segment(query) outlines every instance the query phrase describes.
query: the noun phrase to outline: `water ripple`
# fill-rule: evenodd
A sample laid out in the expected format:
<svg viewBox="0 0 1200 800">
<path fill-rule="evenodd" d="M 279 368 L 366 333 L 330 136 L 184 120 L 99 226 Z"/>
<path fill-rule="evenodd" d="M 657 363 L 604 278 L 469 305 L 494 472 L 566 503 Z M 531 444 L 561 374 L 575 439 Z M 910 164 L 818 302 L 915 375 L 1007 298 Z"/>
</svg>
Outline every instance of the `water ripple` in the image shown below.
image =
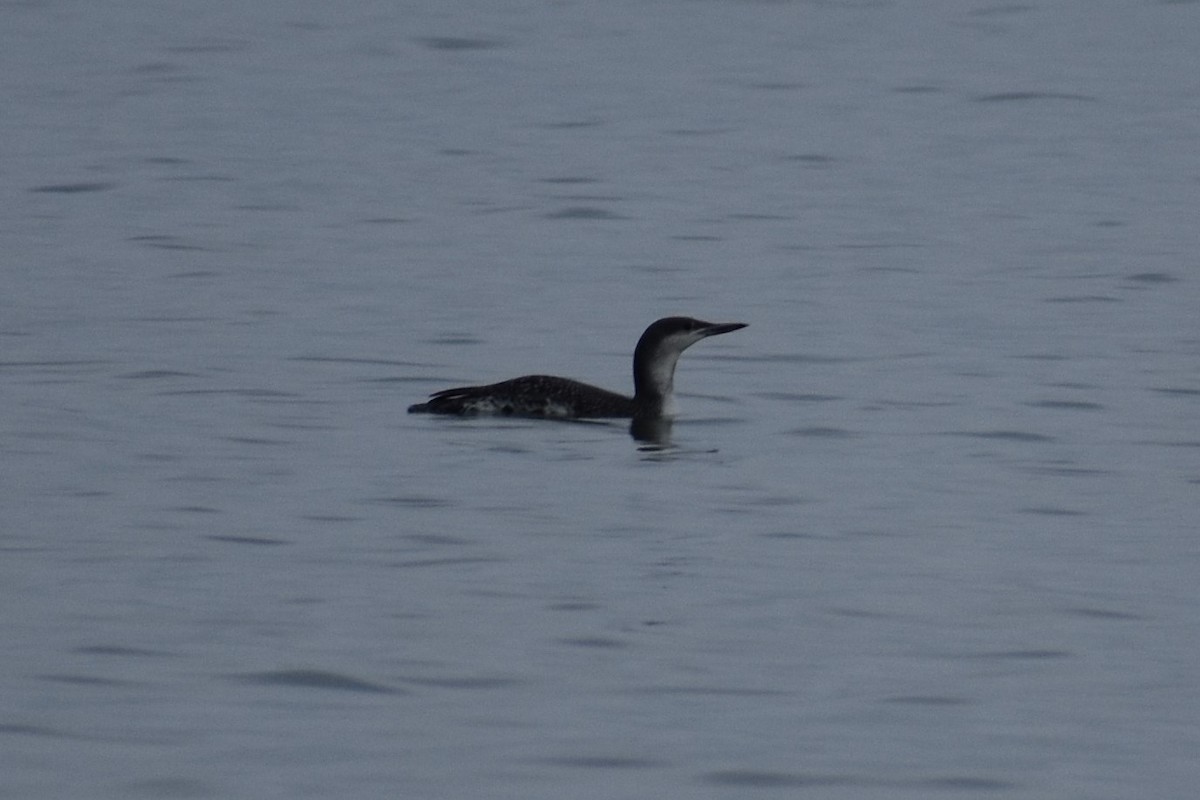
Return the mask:
<svg viewBox="0 0 1200 800">
<path fill-rule="evenodd" d="M 856 785 L 862 781 L 849 776 L 792 772 L 763 771 L 748 769 L 731 769 L 710 772 L 703 775 L 701 780 L 712 785 L 745 788 L 780 788 Z"/>
<path fill-rule="evenodd" d="M 1105 408 L 1102 404 L 1085 401 L 1073 401 L 1044 400 L 1025 403 L 1030 407 L 1060 410 L 1074 410 L 1097 411 Z"/>
<path fill-rule="evenodd" d="M 973 99 L 977 102 L 989 103 L 1000 102 L 1030 101 L 1043 100 L 1060 100 L 1093 102 L 1099 99 L 1095 96 L 1073 93 L 1038 91 L 1011 91 L 978 96 Z"/>
<path fill-rule="evenodd" d="M 230 676 L 239 681 L 272 686 L 281 686 L 299 688 L 386 694 L 403 693 L 405 691 L 340 673 L 310 669 L 292 669 L 250 673 Z"/>
<path fill-rule="evenodd" d="M 577 220 L 610 221 L 624 220 L 629 218 L 606 209 L 590 206 L 571 206 L 546 214 L 544 218 L 555 220 Z"/>
<path fill-rule="evenodd" d="M 640 769 L 663 766 L 664 762 L 639 757 L 621 756 L 604 756 L 583 755 L 579 756 L 562 756 L 537 759 L 536 763 L 552 766 L 586 769 Z"/>
<path fill-rule="evenodd" d="M 899 696 L 886 698 L 881 701 L 888 704 L 939 707 L 940 706 L 955 706 L 968 705 L 971 701 L 960 697 L 931 695 L 933 696 Z"/>
<path fill-rule="evenodd" d="M 949 431 L 945 435 L 980 439 L 1038 443 L 1055 441 L 1054 437 L 1042 434 L 1012 430 L 994 430 L 990 431 Z"/>
<path fill-rule="evenodd" d="M 807 427 L 785 431 L 786 435 L 796 436 L 809 438 L 842 439 L 850 438 L 854 436 L 852 432 L 842 428 L 813 426 L 815 427 Z"/>
<path fill-rule="evenodd" d="M 52 184 L 33 187 L 28 190 L 37 193 L 48 193 L 67 194 L 86 193 L 106 191 L 114 188 L 117 184 L 110 182 L 78 182 L 74 183 Z"/>
<path fill-rule="evenodd" d="M 209 540 L 228 543 L 261 546 L 274 546 L 290 544 L 291 543 L 281 539 L 235 535 L 210 534 L 203 537 Z"/>
<path fill-rule="evenodd" d="M 433 50 L 446 51 L 473 51 L 494 49 L 504 46 L 504 41 L 496 39 L 471 37 L 423 37 L 415 40 L 419 43 Z"/>
</svg>

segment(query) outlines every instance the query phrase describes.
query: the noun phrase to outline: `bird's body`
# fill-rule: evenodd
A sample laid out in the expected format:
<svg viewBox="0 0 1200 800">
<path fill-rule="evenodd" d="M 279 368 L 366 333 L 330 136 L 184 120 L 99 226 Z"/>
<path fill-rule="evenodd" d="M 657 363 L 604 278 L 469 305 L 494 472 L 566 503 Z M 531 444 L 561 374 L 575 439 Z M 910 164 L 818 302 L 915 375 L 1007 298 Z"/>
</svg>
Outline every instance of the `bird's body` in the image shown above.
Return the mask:
<svg viewBox="0 0 1200 800">
<path fill-rule="evenodd" d="M 552 376 L 529 375 L 489 385 L 455 388 L 437 392 L 425 403 L 409 406 L 409 413 L 421 412 L 466 415 L 506 415 L 530 417 L 571 418 L 628 418 L 633 416 L 633 398 L 574 380 Z"/>
<path fill-rule="evenodd" d="M 710 323 L 686 317 L 668 317 L 651 324 L 642 335 L 635 350 L 633 366 L 635 394 L 631 397 L 570 379 L 543 375 L 529 375 L 493 384 L 446 389 L 433 394 L 427 402 L 410 406 L 408 412 L 458 415 L 503 415 L 570 419 L 629 418 L 636 420 L 660 419 L 671 415 L 673 380 L 676 363 L 683 350 L 701 339 L 746 327 L 741 323 Z"/>
</svg>

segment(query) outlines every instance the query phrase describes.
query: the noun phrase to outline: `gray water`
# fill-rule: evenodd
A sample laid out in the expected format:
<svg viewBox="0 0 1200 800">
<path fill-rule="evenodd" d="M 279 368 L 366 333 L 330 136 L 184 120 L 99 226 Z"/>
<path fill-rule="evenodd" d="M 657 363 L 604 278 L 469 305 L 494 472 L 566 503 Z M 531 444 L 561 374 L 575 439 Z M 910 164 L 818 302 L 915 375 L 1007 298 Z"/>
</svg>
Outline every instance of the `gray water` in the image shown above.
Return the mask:
<svg viewBox="0 0 1200 800">
<path fill-rule="evenodd" d="M 0 7 L 0 259 L 0 796 L 15 798 L 928 798 L 1192 798 L 1200 781 L 1200 264 L 1200 2 L 836 2 L 398 3 L 27 2 Z M 665 447 L 645 447 L 621 425 L 409 417 L 403 409 L 439 388 L 548 371 L 628 392 L 631 347 L 651 319 L 681 313 L 750 326 L 695 346 L 679 364 L 680 415 Z"/>
</svg>

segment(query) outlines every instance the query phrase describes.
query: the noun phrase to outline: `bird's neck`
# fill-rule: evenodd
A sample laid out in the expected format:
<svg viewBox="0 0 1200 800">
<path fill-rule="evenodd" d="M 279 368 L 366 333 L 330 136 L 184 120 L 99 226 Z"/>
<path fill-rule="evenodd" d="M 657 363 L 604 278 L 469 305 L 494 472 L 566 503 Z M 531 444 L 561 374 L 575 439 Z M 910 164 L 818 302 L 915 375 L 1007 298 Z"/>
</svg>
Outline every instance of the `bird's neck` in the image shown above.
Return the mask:
<svg viewBox="0 0 1200 800">
<path fill-rule="evenodd" d="M 635 406 L 637 416 L 645 418 L 655 418 L 669 416 L 673 413 L 673 379 L 679 354 L 671 352 L 639 352 L 635 354 L 634 368 Z"/>
</svg>

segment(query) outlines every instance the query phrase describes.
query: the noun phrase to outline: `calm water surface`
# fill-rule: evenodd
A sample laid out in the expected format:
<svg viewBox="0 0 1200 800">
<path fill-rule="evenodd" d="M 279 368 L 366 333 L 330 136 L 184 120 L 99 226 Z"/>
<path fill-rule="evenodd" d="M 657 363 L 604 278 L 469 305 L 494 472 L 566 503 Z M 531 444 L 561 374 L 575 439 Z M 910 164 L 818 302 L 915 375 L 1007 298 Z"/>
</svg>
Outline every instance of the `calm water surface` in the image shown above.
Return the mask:
<svg viewBox="0 0 1200 800">
<path fill-rule="evenodd" d="M 0 797 L 810 798 L 1191 798 L 1200 779 L 1200 314 L 1200 129 L 1200 3 L 829 3 L 407 4 L 261 3 L 230 11 L 183 3 L 9 3 L 0 13 L 5 154 L 0 202 L 0 549 Z M 632 345 L 649 320 L 676 312 L 751 325 L 688 351 L 677 373 L 681 415 L 665 448 L 640 447 L 623 425 L 433 419 L 403 410 L 436 388 L 550 371 L 628 392 Z"/>
</svg>

